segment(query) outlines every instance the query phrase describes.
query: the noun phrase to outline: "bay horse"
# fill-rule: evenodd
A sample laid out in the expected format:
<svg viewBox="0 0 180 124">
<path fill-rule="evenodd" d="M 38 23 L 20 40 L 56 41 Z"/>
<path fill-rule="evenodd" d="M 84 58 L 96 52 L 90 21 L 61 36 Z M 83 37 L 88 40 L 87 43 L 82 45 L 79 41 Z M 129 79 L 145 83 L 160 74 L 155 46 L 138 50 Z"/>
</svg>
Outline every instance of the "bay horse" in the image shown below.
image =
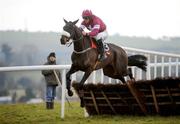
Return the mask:
<svg viewBox="0 0 180 124">
<path fill-rule="evenodd" d="M 66 80 L 67 84 L 66 86 L 68 93 L 69 97 L 73 95 L 73 92 L 71 90 L 71 74 L 72 74 L 78 71 L 82 71 L 85 72 L 79 84 L 80 87 L 83 88 L 83 84 L 94 70 L 97 70 L 102 68 L 103 70 L 104 75 L 105 75 L 112 78 L 121 80 L 124 84 L 125 82 L 124 76 L 129 76 L 132 80 L 133 78 L 131 70 L 132 69 L 128 69 L 128 66 L 136 66 L 140 68 L 146 72 L 146 68 L 147 64 L 146 63 L 147 59 L 145 56 L 141 55 L 136 55 L 130 56 L 128 57 L 125 51 L 120 47 L 110 43 L 108 43 L 109 49 L 109 54 L 106 59 L 101 62 L 98 61 L 98 54 L 99 54 L 97 49 L 91 47 L 92 45 L 92 40 L 93 39 L 88 36 L 83 36 L 81 29 L 79 29 L 76 25 L 76 24 L 79 20 L 73 21 L 69 21 L 69 22 L 64 19 L 65 25 L 61 34 L 60 42 L 63 45 L 70 42 L 73 43 L 74 49 L 74 50 L 71 56 L 72 64 L 70 69 L 67 73 L 66 76 Z"/>
</svg>

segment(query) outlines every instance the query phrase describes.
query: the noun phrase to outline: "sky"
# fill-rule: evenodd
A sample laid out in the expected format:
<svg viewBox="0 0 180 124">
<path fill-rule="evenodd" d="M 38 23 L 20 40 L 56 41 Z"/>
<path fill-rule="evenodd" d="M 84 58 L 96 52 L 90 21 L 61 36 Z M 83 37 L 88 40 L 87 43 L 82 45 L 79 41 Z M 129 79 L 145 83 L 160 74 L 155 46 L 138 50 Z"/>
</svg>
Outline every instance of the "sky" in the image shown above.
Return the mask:
<svg viewBox="0 0 180 124">
<path fill-rule="evenodd" d="M 157 38 L 165 36 L 169 37 L 174 36 L 180 36 L 180 0 L 0 0 L 0 30 L 17 30 L 40 31 L 49 31 L 60 32 L 64 24 L 63 18 L 69 21 L 73 21 L 79 19 L 77 26 L 79 26 L 82 19 L 81 14 L 84 9 L 90 9 L 93 13 L 101 18 L 106 23 L 108 32 L 111 35 L 117 33 L 124 36 L 139 36 Z"/>
</svg>

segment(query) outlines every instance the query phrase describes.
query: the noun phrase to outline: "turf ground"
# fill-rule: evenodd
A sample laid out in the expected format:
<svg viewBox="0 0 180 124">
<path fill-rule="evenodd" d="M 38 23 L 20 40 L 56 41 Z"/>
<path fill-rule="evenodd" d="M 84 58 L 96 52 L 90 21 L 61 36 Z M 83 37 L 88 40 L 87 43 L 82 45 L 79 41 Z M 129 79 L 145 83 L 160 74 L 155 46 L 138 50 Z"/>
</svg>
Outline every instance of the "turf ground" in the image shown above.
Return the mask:
<svg viewBox="0 0 180 124">
<path fill-rule="evenodd" d="M 24 104 L 4 105 L 0 105 L 0 124 L 180 124 L 180 116 L 170 116 L 166 117 L 156 116 L 145 116 L 147 117 L 141 116 L 112 116 L 106 115 L 100 116 L 96 116 L 85 118 L 84 115 L 84 109 L 79 107 L 79 103 L 77 102 L 71 102 L 72 106 L 72 108 L 70 108 L 67 103 L 66 105 L 65 112 L 65 118 L 63 119 L 60 118 L 60 105 L 59 103 L 55 103 L 55 109 L 53 110 L 47 110 L 45 109 L 45 105 L 44 103 L 38 104 Z"/>
</svg>

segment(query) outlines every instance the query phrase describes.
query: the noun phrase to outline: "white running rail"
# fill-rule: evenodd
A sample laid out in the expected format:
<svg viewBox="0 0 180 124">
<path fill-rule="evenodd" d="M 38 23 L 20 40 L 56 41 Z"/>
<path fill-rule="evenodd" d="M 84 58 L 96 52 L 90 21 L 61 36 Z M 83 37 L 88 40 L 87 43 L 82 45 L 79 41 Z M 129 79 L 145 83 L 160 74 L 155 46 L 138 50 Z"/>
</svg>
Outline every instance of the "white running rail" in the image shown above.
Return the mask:
<svg viewBox="0 0 180 124">
<path fill-rule="evenodd" d="M 180 55 L 158 52 L 151 51 L 139 49 L 123 47 L 127 52 L 129 55 L 140 54 L 147 56 L 148 60 L 147 72 L 146 73 L 137 68 L 133 67 L 133 75 L 134 75 L 136 80 L 147 79 L 149 80 L 152 79 L 159 77 L 163 77 L 167 76 L 172 77 L 179 77 L 180 75 Z M 61 108 L 61 118 L 64 118 L 65 102 L 65 98 L 66 80 L 65 75 L 68 70 L 69 70 L 70 66 L 70 65 L 39 65 L 35 66 L 22 66 L 4 67 L 0 67 L 0 72 L 9 71 L 11 72 L 22 71 L 46 70 L 53 69 L 60 69 L 62 72 L 62 89 Z M 87 82 L 91 82 L 96 83 L 99 82 L 103 83 L 105 81 L 109 83 L 113 83 L 113 80 L 116 82 L 117 82 L 117 80 L 105 77 L 102 70 L 98 70 L 100 71 L 94 71 L 90 77 Z M 78 80 L 79 77 L 82 78 L 82 73 L 76 73 L 72 75 L 72 80 Z"/>
<path fill-rule="evenodd" d="M 180 75 L 180 55 L 176 54 L 171 54 L 167 53 L 159 52 L 144 50 L 139 49 L 131 48 L 124 47 L 125 50 L 126 48 L 127 53 L 132 54 L 140 54 L 145 55 L 148 59 L 148 63 L 147 70 L 146 74 L 143 75 L 143 73 L 140 69 L 139 72 L 138 70 L 139 74 L 136 74 L 138 73 L 134 71 L 134 75 L 140 75 L 134 79 L 149 79 L 147 80 L 153 79 L 159 77 L 179 77 Z"/>
<path fill-rule="evenodd" d="M 0 67 L 0 72 L 6 71 L 5 72 L 9 71 L 11 72 L 15 71 L 13 72 L 20 71 L 35 71 L 40 70 L 38 71 L 43 70 L 57 69 L 61 69 L 62 71 L 61 76 L 62 74 L 62 86 L 61 101 L 61 118 L 64 118 L 65 104 L 65 99 L 66 81 L 65 76 L 66 72 L 70 67 L 70 65 L 40 65 L 36 66 L 22 66 L 6 67 Z"/>
</svg>

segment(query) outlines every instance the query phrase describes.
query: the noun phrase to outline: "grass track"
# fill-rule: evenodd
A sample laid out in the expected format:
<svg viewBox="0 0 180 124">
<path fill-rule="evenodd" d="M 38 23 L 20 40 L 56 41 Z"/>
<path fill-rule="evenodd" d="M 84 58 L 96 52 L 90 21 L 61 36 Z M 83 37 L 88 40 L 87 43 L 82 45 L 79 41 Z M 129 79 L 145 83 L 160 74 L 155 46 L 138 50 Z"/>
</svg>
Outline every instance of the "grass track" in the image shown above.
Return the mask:
<svg viewBox="0 0 180 124">
<path fill-rule="evenodd" d="M 101 116 L 96 116 L 85 118 L 84 115 L 84 111 L 83 109 L 79 107 L 79 103 L 77 102 L 73 102 L 71 103 L 73 107 L 74 108 L 70 108 L 66 103 L 65 114 L 65 118 L 63 119 L 60 118 L 60 104 L 58 103 L 55 104 L 55 109 L 53 110 L 46 110 L 45 108 L 45 104 L 25 104 L 5 105 L 0 105 L 0 124 L 180 124 L 180 116 L 171 116 L 167 117 L 155 116 L 148 116 L 144 117 L 140 116 L 109 116 L 105 115 Z"/>
</svg>

